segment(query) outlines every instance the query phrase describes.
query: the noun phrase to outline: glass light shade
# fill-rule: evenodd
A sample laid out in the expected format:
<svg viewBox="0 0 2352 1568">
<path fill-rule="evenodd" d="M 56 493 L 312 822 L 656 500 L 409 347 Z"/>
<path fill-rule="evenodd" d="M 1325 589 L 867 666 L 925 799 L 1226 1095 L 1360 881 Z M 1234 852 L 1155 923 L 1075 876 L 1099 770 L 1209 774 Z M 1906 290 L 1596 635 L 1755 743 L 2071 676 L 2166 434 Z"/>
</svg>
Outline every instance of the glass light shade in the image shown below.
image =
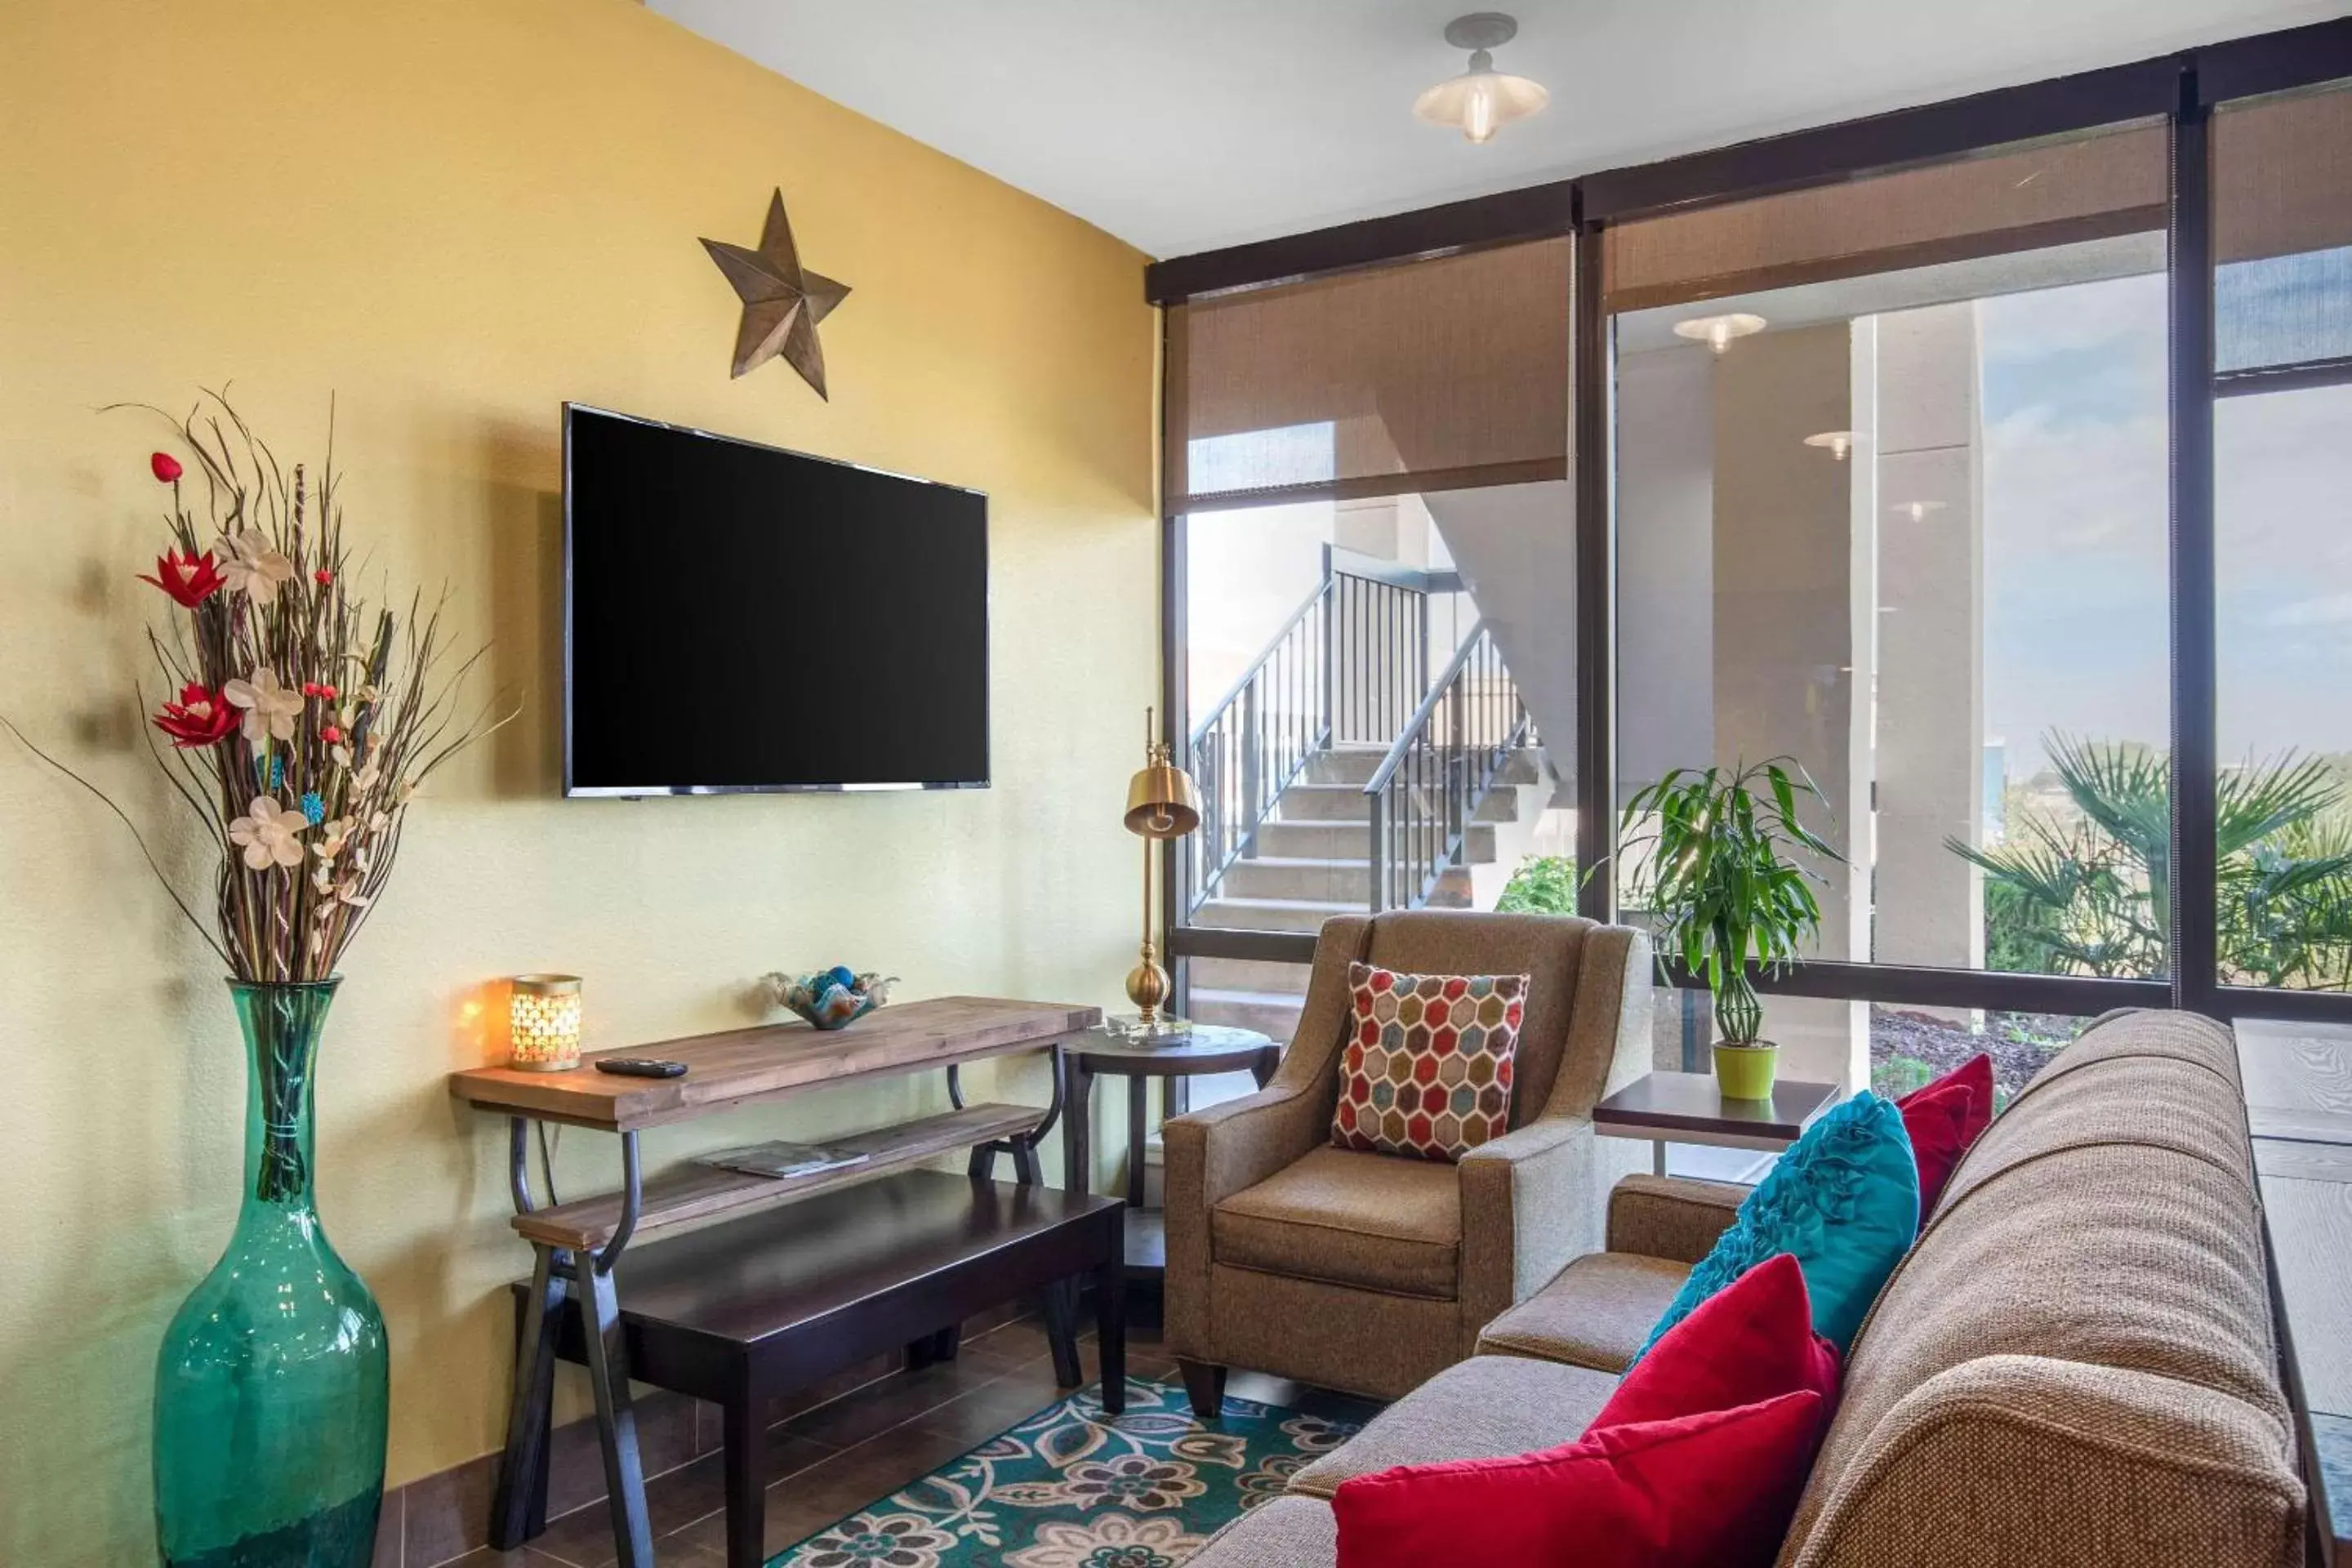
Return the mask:
<svg viewBox="0 0 2352 1568">
<path fill-rule="evenodd" d="M 1763 317 L 1747 313 L 1731 313 L 1693 319 L 1676 322 L 1673 329 L 1676 336 L 1706 342 L 1717 354 L 1724 353 L 1734 339 L 1762 331 L 1768 324 Z"/>
<path fill-rule="evenodd" d="M 515 977 L 511 982 L 509 1067 L 530 1071 L 561 1071 L 577 1068 L 581 1058 L 582 1009 L 581 981 L 577 975 L 533 974 Z"/>
<path fill-rule="evenodd" d="M 1503 124 L 1540 112 L 1549 103 L 1549 90 L 1531 79 L 1494 71 L 1481 50 L 1469 70 L 1423 91 L 1414 102 L 1415 116 L 1431 122 L 1459 127 L 1467 140 L 1473 142 L 1489 142 Z"/>
<path fill-rule="evenodd" d="M 1804 443 L 1807 447 L 1828 449 L 1835 460 L 1843 462 L 1853 449 L 1854 437 L 1853 432 L 1842 430 L 1824 432 L 1804 437 Z"/>
</svg>

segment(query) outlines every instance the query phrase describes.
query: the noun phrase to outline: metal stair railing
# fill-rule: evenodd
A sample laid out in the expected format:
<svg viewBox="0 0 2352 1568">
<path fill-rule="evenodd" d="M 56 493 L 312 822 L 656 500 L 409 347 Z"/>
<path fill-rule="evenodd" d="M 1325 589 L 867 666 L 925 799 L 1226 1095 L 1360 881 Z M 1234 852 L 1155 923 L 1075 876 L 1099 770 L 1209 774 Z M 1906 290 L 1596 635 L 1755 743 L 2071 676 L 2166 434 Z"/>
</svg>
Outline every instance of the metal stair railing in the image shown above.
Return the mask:
<svg viewBox="0 0 2352 1568">
<path fill-rule="evenodd" d="M 1459 576 L 1349 555 L 1340 561 L 1326 544 L 1321 580 L 1188 738 L 1186 760 L 1201 798 L 1202 826 L 1181 844 L 1186 917 L 1214 895 L 1227 870 L 1255 854 L 1261 827 L 1316 755 L 1339 743 L 1384 743 L 1409 717 L 1428 688 L 1431 595 L 1461 592 Z"/>
<path fill-rule="evenodd" d="M 1460 862 L 1469 826 L 1516 752 L 1532 740 L 1532 721 L 1487 623 L 1482 619 L 1434 682 L 1362 791 L 1370 801 L 1370 910 L 1421 908 L 1446 870 Z"/>
</svg>

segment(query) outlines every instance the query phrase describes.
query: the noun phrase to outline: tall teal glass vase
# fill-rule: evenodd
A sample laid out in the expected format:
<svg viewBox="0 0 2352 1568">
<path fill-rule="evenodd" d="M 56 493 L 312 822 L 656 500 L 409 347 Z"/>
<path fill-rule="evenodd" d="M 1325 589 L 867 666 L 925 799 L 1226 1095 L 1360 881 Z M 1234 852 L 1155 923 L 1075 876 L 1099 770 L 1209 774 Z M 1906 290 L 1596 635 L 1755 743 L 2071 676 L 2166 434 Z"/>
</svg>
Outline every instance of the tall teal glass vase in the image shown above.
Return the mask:
<svg viewBox="0 0 2352 1568">
<path fill-rule="evenodd" d="M 367 1568 L 372 1557 L 383 1478 L 388 1410 L 388 1357 L 384 1327 L 375 1299 L 328 1243 L 315 1206 L 313 1186 L 313 1081 L 320 1036 L 339 981 L 299 984 L 230 983 L 248 1055 L 245 1188 L 239 1221 L 225 1254 L 173 1317 L 158 1358 L 154 1403 L 153 1472 L 159 1550 L 163 1568 Z"/>
</svg>

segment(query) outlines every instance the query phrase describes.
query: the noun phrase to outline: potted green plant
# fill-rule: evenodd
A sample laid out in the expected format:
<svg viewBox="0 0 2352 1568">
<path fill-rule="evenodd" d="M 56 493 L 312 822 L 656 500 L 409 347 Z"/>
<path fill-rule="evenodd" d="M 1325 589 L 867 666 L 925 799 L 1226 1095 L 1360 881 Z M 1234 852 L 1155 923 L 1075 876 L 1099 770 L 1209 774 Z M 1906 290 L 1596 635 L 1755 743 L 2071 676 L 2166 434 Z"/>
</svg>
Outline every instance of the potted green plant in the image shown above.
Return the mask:
<svg viewBox="0 0 2352 1568">
<path fill-rule="evenodd" d="M 1777 1062 L 1777 1045 L 1759 1039 L 1763 1013 L 1749 965 L 1777 973 L 1800 958 L 1800 945 L 1818 932 L 1822 914 L 1811 885 L 1822 879 L 1791 858 L 1797 849 L 1841 864 L 1843 857 L 1798 818 L 1800 793 L 1829 809 L 1819 789 L 1792 758 L 1777 758 L 1755 764 L 1675 770 L 1637 792 L 1622 809 L 1619 854 L 1629 868 L 1626 901 L 1651 912 L 1660 967 L 1675 963 L 1706 980 L 1721 1039 L 1713 1047 L 1716 1075 L 1727 1099 L 1759 1100 L 1770 1097 Z"/>
</svg>

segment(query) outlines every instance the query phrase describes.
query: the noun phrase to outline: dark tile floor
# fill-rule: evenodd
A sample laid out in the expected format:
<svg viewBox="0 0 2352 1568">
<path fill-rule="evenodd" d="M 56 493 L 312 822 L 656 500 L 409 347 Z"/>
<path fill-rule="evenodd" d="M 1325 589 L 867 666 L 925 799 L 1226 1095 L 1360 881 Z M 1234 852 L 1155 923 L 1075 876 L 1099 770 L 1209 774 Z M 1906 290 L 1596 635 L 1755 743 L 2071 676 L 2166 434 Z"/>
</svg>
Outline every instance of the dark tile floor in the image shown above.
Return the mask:
<svg viewBox="0 0 2352 1568">
<path fill-rule="evenodd" d="M 771 1554 L 933 1470 L 1059 1398 L 1042 1325 L 1025 1317 L 968 1340 L 954 1362 L 883 1377 L 786 1419 L 771 1428 L 765 1548 Z M 648 1482 L 647 1491 L 659 1568 L 721 1568 L 724 1563 L 719 1456 L 714 1453 Z M 602 1501 L 551 1521 L 544 1535 L 520 1551 L 478 1550 L 449 1561 L 452 1568 L 603 1568 L 615 1561 L 608 1515 Z M 1173 1382 L 1177 1374 L 1156 1322 L 1146 1320 L 1129 1327 L 1129 1373 L 1136 1380 Z M 1294 1404 L 1306 1391 L 1276 1379 L 1235 1372 L 1229 1393 L 1274 1404 Z M 1087 1378 L 1097 1373 L 1090 1335 L 1081 1346 Z"/>
</svg>

